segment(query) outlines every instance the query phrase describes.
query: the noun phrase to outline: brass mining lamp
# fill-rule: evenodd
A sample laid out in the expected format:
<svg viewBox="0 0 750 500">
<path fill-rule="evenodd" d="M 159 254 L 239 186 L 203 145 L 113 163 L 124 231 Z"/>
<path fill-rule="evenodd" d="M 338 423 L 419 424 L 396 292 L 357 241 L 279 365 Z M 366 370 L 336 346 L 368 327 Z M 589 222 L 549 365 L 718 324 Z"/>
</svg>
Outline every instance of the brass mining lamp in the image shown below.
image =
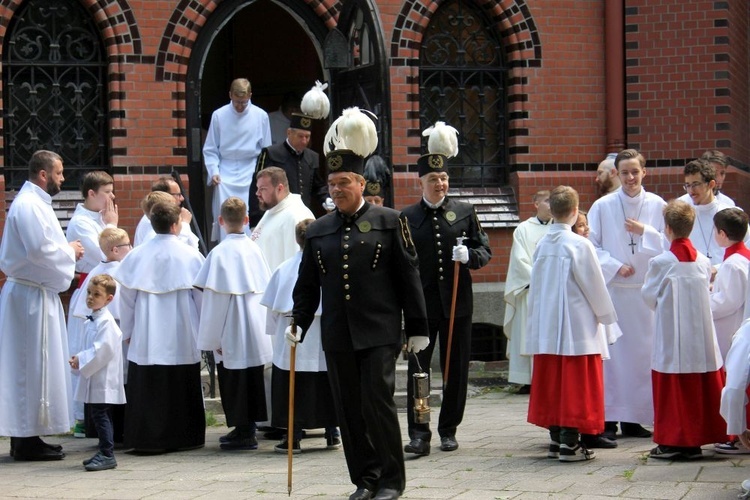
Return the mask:
<svg viewBox="0 0 750 500">
<path fill-rule="evenodd" d="M 430 392 L 429 375 L 423 371 L 420 365 L 416 353 L 414 356 L 419 371 L 413 374 L 413 397 L 414 401 L 413 412 L 414 422 L 418 424 L 430 423 L 430 408 L 429 404 Z"/>
</svg>

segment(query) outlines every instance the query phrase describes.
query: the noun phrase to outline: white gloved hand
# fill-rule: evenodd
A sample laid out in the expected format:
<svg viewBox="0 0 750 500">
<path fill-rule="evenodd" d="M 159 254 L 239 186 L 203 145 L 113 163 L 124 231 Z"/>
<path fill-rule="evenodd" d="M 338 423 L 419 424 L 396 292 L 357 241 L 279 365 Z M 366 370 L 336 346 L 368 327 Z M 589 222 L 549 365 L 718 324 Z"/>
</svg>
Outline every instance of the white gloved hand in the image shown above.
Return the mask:
<svg viewBox="0 0 750 500">
<path fill-rule="evenodd" d="M 407 350 L 416 354 L 421 351 L 428 347 L 430 342 L 429 337 L 425 336 L 414 336 L 408 338 L 407 346 Z"/>
<path fill-rule="evenodd" d="M 452 260 L 460 262 L 465 265 L 469 260 L 469 252 L 468 248 L 464 245 L 453 246 L 453 253 Z"/>
<path fill-rule="evenodd" d="M 291 325 L 286 327 L 285 334 L 285 340 L 287 344 L 291 347 L 297 346 L 295 345 L 300 342 L 302 337 L 303 331 L 300 327 L 297 327 L 297 331 L 296 336 L 292 333 L 292 329 Z"/>
<path fill-rule="evenodd" d="M 323 208 L 328 211 L 332 211 L 335 209 L 335 205 L 332 199 L 333 198 L 328 197 L 322 205 Z"/>
</svg>

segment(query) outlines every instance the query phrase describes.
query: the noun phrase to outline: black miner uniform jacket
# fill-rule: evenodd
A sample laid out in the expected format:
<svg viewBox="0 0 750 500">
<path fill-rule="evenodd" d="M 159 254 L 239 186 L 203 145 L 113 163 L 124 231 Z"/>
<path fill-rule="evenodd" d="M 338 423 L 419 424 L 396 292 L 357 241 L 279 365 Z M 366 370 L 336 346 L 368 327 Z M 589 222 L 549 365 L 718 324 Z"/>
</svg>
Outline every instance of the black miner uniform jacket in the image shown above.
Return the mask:
<svg viewBox="0 0 750 500">
<path fill-rule="evenodd" d="M 346 216 L 337 210 L 313 222 L 308 228 L 298 280 L 293 293 L 294 304 L 293 315 L 296 323 L 306 332 L 312 322 L 319 303 L 322 286 L 322 346 L 325 351 L 353 351 L 402 343 L 401 320 L 404 311 L 406 336 L 428 336 L 424 297 L 419 277 L 417 258 L 406 219 L 396 210 L 366 203 L 353 216 Z"/>
<path fill-rule="evenodd" d="M 408 218 L 419 261 L 420 273 L 429 319 L 437 319 L 448 318 L 450 314 L 455 264 L 452 260 L 452 250 L 457 242 L 456 238 L 460 236 L 466 237 L 463 243 L 469 248 L 469 260 L 467 265 L 460 265 L 455 316 L 459 317 L 471 315 L 473 311 L 472 279 L 469 269 L 478 269 L 487 264 L 491 257 L 491 250 L 488 237 L 482 229 L 472 205 L 447 198 L 438 209 L 432 209 L 423 201 L 405 208 L 402 213 Z"/>
<path fill-rule="evenodd" d="M 317 217 L 325 213 L 322 206 L 328 196 L 328 190 L 326 178 L 319 171 L 319 154 L 308 148 L 299 154 L 285 141 L 263 149 L 258 159 L 256 167 L 256 173 L 270 166 L 275 166 L 283 169 L 286 173 L 291 193 L 300 194 L 303 202 Z M 250 189 L 250 227 L 255 226 L 259 221 L 263 213 L 259 208 L 256 192 L 257 186 L 257 181 L 254 175 Z"/>
</svg>

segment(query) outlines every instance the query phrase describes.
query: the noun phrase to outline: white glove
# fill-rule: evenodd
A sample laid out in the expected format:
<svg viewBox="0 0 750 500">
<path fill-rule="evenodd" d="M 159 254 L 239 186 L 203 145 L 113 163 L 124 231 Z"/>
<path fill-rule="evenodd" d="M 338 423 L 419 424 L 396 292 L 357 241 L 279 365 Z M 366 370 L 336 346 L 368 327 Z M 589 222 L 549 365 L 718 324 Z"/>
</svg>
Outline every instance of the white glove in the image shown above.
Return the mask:
<svg viewBox="0 0 750 500">
<path fill-rule="evenodd" d="M 297 331 L 296 336 L 292 333 L 292 329 L 291 325 L 286 327 L 285 334 L 285 340 L 287 344 L 291 347 L 297 346 L 295 345 L 300 342 L 302 337 L 303 331 L 300 327 L 297 327 Z"/>
<path fill-rule="evenodd" d="M 333 198 L 328 197 L 322 205 L 323 208 L 328 211 L 332 211 L 335 209 L 335 205 L 332 199 Z"/>
<path fill-rule="evenodd" d="M 452 260 L 460 262 L 465 265 L 469 260 L 469 252 L 468 248 L 464 245 L 453 246 L 453 253 Z"/>
<path fill-rule="evenodd" d="M 429 337 L 425 336 L 414 336 L 408 338 L 407 346 L 407 350 L 416 354 L 421 351 L 428 347 L 430 342 Z"/>
</svg>

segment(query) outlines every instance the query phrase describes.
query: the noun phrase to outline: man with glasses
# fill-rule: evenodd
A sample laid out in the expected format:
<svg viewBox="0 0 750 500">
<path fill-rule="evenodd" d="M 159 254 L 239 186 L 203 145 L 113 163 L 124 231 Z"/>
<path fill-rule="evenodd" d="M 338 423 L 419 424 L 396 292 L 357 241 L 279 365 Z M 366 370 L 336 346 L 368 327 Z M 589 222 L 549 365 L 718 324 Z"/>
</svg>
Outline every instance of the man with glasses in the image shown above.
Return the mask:
<svg viewBox="0 0 750 500">
<path fill-rule="evenodd" d="M 714 165 L 707 160 L 701 158 L 690 162 L 684 167 L 685 182 L 684 187 L 686 194 L 679 199 L 691 204 L 696 212 L 696 220 L 690 235 L 690 239 L 694 247 L 701 253 L 708 257 L 714 267 L 720 265 L 724 258 L 724 250 L 718 243 L 714 237 L 713 217 L 718 211 L 732 206 L 718 200 L 715 194 L 716 180 L 716 171 Z M 744 242 L 748 242 L 747 236 Z"/>
<path fill-rule="evenodd" d="M 249 193 L 258 157 L 262 149 L 271 145 L 271 134 L 269 118 L 265 111 L 251 103 L 251 84 L 247 79 L 242 78 L 232 81 L 229 94 L 231 102 L 213 112 L 206 140 L 203 147 L 204 161 L 208 174 L 208 185 L 214 187 L 212 204 L 213 216 L 213 226 L 210 240 L 217 241 L 224 238 L 218 222 L 221 204 L 230 196 L 240 197 L 249 207 Z"/>
<path fill-rule="evenodd" d="M 622 186 L 620 190 L 606 195 L 594 202 L 589 212 L 590 239 L 598 251 L 603 273 L 619 319 L 618 323 L 623 334 L 610 348 L 610 359 L 604 363 L 605 407 L 605 438 L 612 440 L 616 438 L 617 422 L 621 422 L 622 435 L 636 437 L 651 437 L 651 432 L 639 425 L 653 423 L 653 406 L 651 384 L 651 361 L 652 339 L 655 322 L 653 312 L 642 306 L 641 290 L 650 259 L 662 253 L 665 248 L 663 210 L 665 203 L 662 198 L 645 190 L 641 184 L 646 174 L 644 157 L 635 149 L 625 149 L 616 156 L 615 162 Z"/>
<path fill-rule="evenodd" d="M 190 226 L 192 218 L 192 213 L 182 206 L 184 201 L 184 197 L 177 182 L 171 177 L 167 176 L 160 177 L 152 186 L 151 192 L 161 192 L 169 194 L 173 203 L 181 207 L 180 215 L 181 225 L 178 239 L 196 249 L 199 249 L 199 241 L 197 236 L 193 232 Z M 134 240 L 134 246 L 138 246 L 153 238 L 155 234 L 148 216 L 144 214 L 136 228 Z M 153 205 L 155 202 L 148 205 Z"/>
</svg>

